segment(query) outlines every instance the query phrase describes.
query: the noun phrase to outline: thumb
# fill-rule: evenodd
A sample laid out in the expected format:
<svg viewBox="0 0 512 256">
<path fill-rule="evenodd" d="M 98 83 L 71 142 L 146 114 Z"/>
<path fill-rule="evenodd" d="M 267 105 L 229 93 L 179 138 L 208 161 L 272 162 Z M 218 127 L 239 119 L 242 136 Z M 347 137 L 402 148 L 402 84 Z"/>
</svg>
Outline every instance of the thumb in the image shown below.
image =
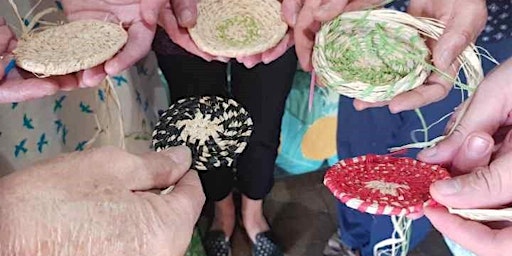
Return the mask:
<svg viewBox="0 0 512 256">
<path fill-rule="evenodd" d="M 343 11 L 348 2 L 348 0 L 323 0 L 320 6 L 315 10 L 314 17 L 316 21 L 325 22 L 329 21 L 333 19 L 337 16 L 340 15 Z"/>
<path fill-rule="evenodd" d="M 479 86 L 475 94 L 470 99 L 469 104 L 464 104 L 465 111 L 461 110 L 458 124 L 453 131 L 447 138 L 434 147 L 422 151 L 418 154 L 418 158 L 423 161 L 431 163 L 448 163 L 452 161 L 462 145 L 469 135 L 475 132 L 483 132 L 489 134 L 493 134 L 507 119 L 512 109 L 512 87 L 509 86 L 512 84 L 512 58 L 496 68 L 493 72 L 491 72 Z"/>
<path fill-rule="evenodd" d="M 160 11 L 167 2 L 169 0 L 141 0 L 140 5 L 141 11 L 142 9 L 141 15 L 144 21 L 150 25 L 154 27 L 157 23 L 159 14 Z"/>
<path fill-rule="evenodd" d="M 297 17 L 301 8 L 301 4 L 300 1 L 296 0 L 283 0 L 281 6 L 281 11 L 283 20 L 291 27 L 294 27 L 297 19 Z"/>
<path fill-rule="evenodd" d="M 196 23 L 198 14 L 197 5 L 197 0 L 171 0 L 171 6 L 177 19 L 179 26 L 184 28 L 188 28 L 193 27 Z"/>
<path fill-rule="evenodd" d="M 432 184 L 430 191 L 433 198 L 438 202 L 449 207 L 460 208 L 495 208 L 512 202 L 512 151 L 503 155 L 499 158 L 495 160 L 487 167 L 476 168 L 474 172 L 447 180 L 438 181 Z"/>
<path fill-rule="evenodd" d="M 487 20 L 487 16 L 485 3 L 478 3 L 484 1 L 471 1 L 472 4 L 469 4 L 463 8 L 458 8 L 446 22 L 446 28 L 433 50 L 433 61 L 436 67 L 445 72 L 447 72 L 458 56 L 473 42 L 483 29 Z M 467 17 L 473 17 L 470 19 Z"/>
</svg>

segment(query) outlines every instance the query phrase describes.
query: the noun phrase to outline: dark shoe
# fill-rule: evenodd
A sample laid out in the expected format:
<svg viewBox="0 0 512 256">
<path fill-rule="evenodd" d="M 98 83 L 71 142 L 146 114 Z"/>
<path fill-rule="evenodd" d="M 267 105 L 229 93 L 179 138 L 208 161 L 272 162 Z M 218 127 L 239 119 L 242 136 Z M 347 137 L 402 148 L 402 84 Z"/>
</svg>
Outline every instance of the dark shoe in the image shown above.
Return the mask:
<svg viewBox="0 0 512 256">
<path fill-rule="evenodd" d="M 268 231 L 257 234 L 255 239 L 255 243 L 253 244 L 252 253 L 253 256 L 283 256 L 283 253 L 279 247 L 275 242 L 270 232 L 271 231 Z"/>
<path fill-rule="evenodd" d="M 203 245 L 207 256 L 231 256 L 231 245 L 229 239 L 225 235 L 223 231 L 215 230 L 211 230 L 207 232 L 203 241 Z"/>
</svg>

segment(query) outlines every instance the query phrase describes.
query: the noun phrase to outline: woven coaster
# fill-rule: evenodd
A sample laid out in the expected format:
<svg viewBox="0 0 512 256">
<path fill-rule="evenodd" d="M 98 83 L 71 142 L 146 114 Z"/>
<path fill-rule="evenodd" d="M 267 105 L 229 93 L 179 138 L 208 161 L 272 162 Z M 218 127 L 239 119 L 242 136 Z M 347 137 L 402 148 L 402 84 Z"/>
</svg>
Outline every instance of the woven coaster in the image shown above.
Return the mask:
<svg viewBox="0 0 512 256">
<path fill-rule="evenodd" d="M 185 145 L 191 149 L 193 159 L 192 168 L 199 171 L 204 171 L 223 166 L 229 167 L 233 165 L 237 157 L 245 148 L 252 132 L 253 124 L 248 112 L 235 101 L 231 99 L 226 99 L 219 97 L 214 97 L 206 96 L 199 98 L 193 97 L 179 100 L 160 116 L 160 120 L 156 125 L 153 135 L 153 147 L 158 151 L 174 146 Z"/>
<path fill-rule="evenodd" d="M 232 58 L 257 54 L 265 51 L 277 45 L 285 35 L 288 28 L 287 24 L 281 19 L 281 5 L 279 1 L 275 0 L 203 0 L 198 3 L 198 18 L 195 27 L 189 29 L 190 35 L 198 47 L 203 51 L 215 56 L 231 57 Z"/>
<path fill-rule="evenodd" d="M 424 206 L 433 203 L 429 191 L 430 185 L 435 181 L 450 178 L 447 170 L 437 165 L 430 165 L 407 157 L 394 157 L 386 155 L 367 155 L 341 161 L 330 168 L 325 175 L 324 183 L 337 198 L 349 207 L 364 212 L 375 214 L 402 216 L 412 213 L 420 212 Z"/>
<path fill-rule="evenodd" d="M 118 24 L 114 24 L 109 22 L 94 20 L 80 20 L 48 28 L 38 32 L 31 33 L 19 40 L 17 47 L 13 52 L 18 66 L 23 69 L 30 72 L 46 76 L 55 75 L 63 75 L 94 67 L 113 57 L 124 45 L 127 41 L 128 36 L 126 31 Z"/>
</svg>

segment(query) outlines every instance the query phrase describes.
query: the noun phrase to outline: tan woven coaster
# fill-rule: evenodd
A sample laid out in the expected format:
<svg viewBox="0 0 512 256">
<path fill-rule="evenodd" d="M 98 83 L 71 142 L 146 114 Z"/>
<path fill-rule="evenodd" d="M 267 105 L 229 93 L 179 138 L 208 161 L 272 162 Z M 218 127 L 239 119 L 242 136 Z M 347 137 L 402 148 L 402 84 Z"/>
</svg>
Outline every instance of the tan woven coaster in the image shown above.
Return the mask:
<svg viewBox="0 0 512 256">
<path fill-rule="evenodd" d="M 284 36 L 288 28 L 287 24 L 281 19 L 281 5 L 279 1 L 275 0 L 201 0 L 198 5 L 198 19 L 195 27 L 188 30 L 197 47 L 203 51 L 216 56 L 231 57 L 231 58 L 251 55 L 263 52 L 277 45 Z"/>
<path fill-rule="evenodd" d="M 82 20 L 69 23 L 59 26 L 51 27 L 39 32 L 32 33 L 25 36 L 19 41 L 17 47 L 14 51 L 17 65 L 27 71 L 45 76 L 56 75 L 63 75 L 75 72 L 96 66 L 113 57 L 125 44 L 128 36 L 126 31 L 118 24 L 103 21 L 93 20 Z"/>
</svg>

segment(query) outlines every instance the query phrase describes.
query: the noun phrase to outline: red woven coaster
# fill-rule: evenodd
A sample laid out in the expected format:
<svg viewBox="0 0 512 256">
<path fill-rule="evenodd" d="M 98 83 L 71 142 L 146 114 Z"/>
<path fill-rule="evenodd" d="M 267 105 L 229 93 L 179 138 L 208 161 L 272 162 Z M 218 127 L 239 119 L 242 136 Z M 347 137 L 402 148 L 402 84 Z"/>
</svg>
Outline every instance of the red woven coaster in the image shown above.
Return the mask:
<svg viewBox="0 0 512 256">
<path fill-rule="evenodd" d="M 401 216 L 421 211 L 424 205 L 433 203 L 429 191 L 430 185 L 436 181 L 450 178 L 448 171 L 438 165 L 427 164 L 407 157 L 395 157 L 387 155 L 367 155 L 340 161 L 328 170 L 324 178 L 324 183 L 337 198 L 349 207 L 368 213 Z"/>
</svg>

